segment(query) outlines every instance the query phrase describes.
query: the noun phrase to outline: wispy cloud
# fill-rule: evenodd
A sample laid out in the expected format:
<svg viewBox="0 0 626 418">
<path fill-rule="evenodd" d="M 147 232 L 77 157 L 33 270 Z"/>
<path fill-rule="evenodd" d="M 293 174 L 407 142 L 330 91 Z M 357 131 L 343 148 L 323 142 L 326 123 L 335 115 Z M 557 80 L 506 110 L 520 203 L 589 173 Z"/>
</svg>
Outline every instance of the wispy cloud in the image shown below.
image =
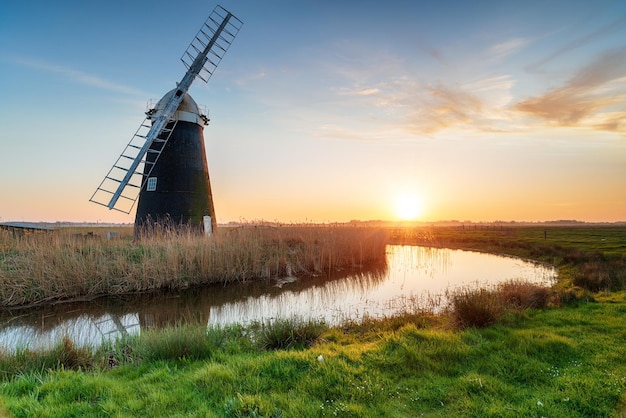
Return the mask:
<svg viewBox="0 0 626 418">
<path fill-rule="evenodd" d="M 471 82 L 464 84 L 464 87 L 470 91 L 477 92 L 503 91 L 508 91 L 513 87 L 515 83 L 510 75 L 499 75 L 481 79 Z"/>
<path fill-rule="evenodd" d="M 22 57 L 11 57 L 10 61 L 18 65 L 36 69 L 42 71 L 59 75 L 72 80 L 78 83 L 106 90 L 118 92 L 126 94 L 147 96 L 143 91 L 122 85 L 95 75 L 90 74 L 64 66 L 35 59 Z"/>
<path fill-rule="evenodd" d="M 389 143 L 392 142 L 408 142 L 415 139 L 404 129 L 396 124 L 392 124 L 382 123 L 383 124 L 360 126 L 358 127 L 348 126 L 341 124 L 330 124 L 320 125 L 314 132 L 318 138 L 326 140 L 334 140 L 353 141 L 374 143 L 383 142 Z"/>
<path fill-rule="evenodd" d="M 448 58 L 447 60 L 442 49 L 430 46 L 429 46 L 427 41 L 423 39 L 418 39 L 416 48 L 419 52 L 428 56 L 433 59 L 440 64 L 445 66 L 449 65 Z"/>
<path fill-rule="evenodd" d="M 540 60 L 533 63 L 527 66 L 526 70 L 530 72 L 539 72 L 542 66 L 555 59 L 569 52 L 601 39 L 618 31 L 624 31 L 626 27 L 626 15 L 623 15 L 614 21 L 606 24 L 596 30 L 573 39 L 560 48 L 551 53 Z"/>
<path fill-rule="evenodd" d="M 608 51 L 596 57 L 593 62 L 581 69 L 568 81 L 562 86 L 551 90 L 539 96 L 528 98 L 517 103 L 513 108 L 528 115 L 540 118 L 550 123 L 554 123 L 563 126 L 584 126 L 598 129 L 624 132 L 625 126 L 618 120 L 626 116 L 626 46 Z"/>
<path fill-rule="evenodd" d="M 440 83 L 427 86 L 428 98 L 424 106 L 420 106 L 414 116 L 414 122 L 424 130 L 429 133 L 448 127 L 463 125 L 467 126 L 476 122 L 483 108 L 483 103 L 478 97 L 466 91 L 459 86 L 450 86 Z"/>
<path fill-rule="evenodd" d="M 442 51 L 439 49 L 435 48 L 431 48 L 427 50 L 426 51 L 427 54 L 438 62 L 443 65 L 448 65 L 448 61 L 447 60 L 444 56 Z"/>
<path fill-rule="evenodd" d="M 421 83 L 410 77 L 391 78 L 368 87 L 358 85 L 337 89 L 337 104 L 347 111 L 332 117 L 338 122 L 319 131 L 325 135 L 344 138 L 370 140 L 377 138 L 388 140 L 392 137 L 405 139 L 410 136 L 430 136 L 443 131 L 452 130 L 458 132 L 462 130 L 471 133 L 510 131 L 516 129 L 511 118 L 514 114 L 508 109 L 512 99 L 511 90 L 515 84 L 510 75 L 498 75 L 472 81 L 464 84 L 450 83 L 443 80 L 427 84 Z M 367 119 L 362 119 L 355 125 L 351 115 L 358 108 L 356 115 L 370 115 Z M 351 131 L 356 126 L 367 126 L 367 132 Z M 388 134 L 372 134 L 380 130 Z M 338 126 L 346 126 L 343 131 Z"/>
<path fill-rule="evenodd" d="M 505 131 L 513 128 L 507 106 L 512 97 L 510 91 L 516 82 L 508 75 L 500 75 L 476 80 L 465 84 L 452 84 L 441 81 L 428 85 L 416 93 L 413 101 L 409 106 L 412 110 L 410 114 L 406 119 L 407 128 L 414 133 L 431 135 L 440 131 L 449 130 L 463 130 L 476 133 L 483 132 Z"/>
<path fill-rule="evenodd" d="M 341 89 L 340 94 L 351 96 L 367 96 L 376 95 L 376 94 L 380 93 L 380 89 L 376 88 L 363 88 L 351 89 L 343 88 L 345 89 Z"/>
<path fill-rule="evenodd" d="M 488 53 L 490 57 L 500 59 L 512 54 L 518 51 L 528 44 L 531 40 L 523 38 L 514 38 L 499 43 L 492 46 L 488 49 Z"/>
<path fill-rule="evenodd" d="M 468 72 L 442 70 L 434 79 L 433 74 L 416 71 L 415 62 L 397 57 L 387 57 L 387 52 L 372 59 L 371 54 L 356 50 L 347 50 L 338 61 L 316 63 L 322 82 L 314 89 L 304 88 L 299 74 L 291 78 L 275 78 L 281 85 L 287 84 L 303 94 L 291 95 L 297 98 L 297 104 L 307 111 L 302 120 L 312 119 L 312 130 L 321 138 L 336 138 L 367 141 L 464 135 L 473 137 L 491 133 L 517 133 L 544 130 L 548 126 L 583 126 L 589 129 L 624 132 L 626 113 L 626 47 L 609 51 L 599 56 L 578 71 L 560 87 L 526 98 L 515 95 L 531 84 L 519 85 L 525 79 L 516 79 L 513 75 L 517 69 L 503 66 L 493 60 L 518 52 L 533 41 L 529 38 L 516 37 L 504 40 L 497 44 L 482 49 L 480 65 L 468 65 Z M 313 104 L 324 104 L 313 112 Z"/>
<path fill-rule="evenodd" d="M 503 74 L 486 77 L 463 83 L 455 83 L 444 80 L 423 84 L 411 78 L 396 78 L 394 82 L 380 83 L 367 89 L 359 88 L 353 91 L 353 100 L 367 100 L 370 105 L 375 105 L 383 109 L 394 109 L 398 123 L 413 134 L 430 136 L 443 131 L 462 131 L 476 134 L 490 132 L 517 132 L 545 128 L 546 124 L 567 127 L 582 127 L 600 131 L 626 132 L 626 46 L 607 51 L 597 56 L 560 87 L 549 90 L 542 94 L 524 99 L 515 99 L 512 93 L 517 81 L 510 75 Z M 359 91 L 369 93 L 359 95 Z"/>
</svg>

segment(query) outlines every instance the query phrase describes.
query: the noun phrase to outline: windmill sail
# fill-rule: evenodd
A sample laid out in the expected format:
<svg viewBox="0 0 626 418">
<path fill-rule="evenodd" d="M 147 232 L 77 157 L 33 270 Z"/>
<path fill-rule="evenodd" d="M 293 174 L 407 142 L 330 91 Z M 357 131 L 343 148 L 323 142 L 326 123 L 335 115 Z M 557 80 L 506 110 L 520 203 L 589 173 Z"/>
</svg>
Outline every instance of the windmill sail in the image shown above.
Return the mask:
<svg viewBox="0 0 626 418">
<path fill-rule="evenodd" d="M 154 118 L 146 118 L 92 196 L 91 201 L 125 213 L 130 213 L 150 173 L 174 128 L 175 122 L 171 120 L 195 78 L 198 77 L 207 82 L 244 23 L 220 6 L 216 6 L 181 58 L 188 70 L 178 84 L 176 90 L 164 107 Z M 155 154 L 154 158 L 146 159 L 148 153 Z"/>
</svg>

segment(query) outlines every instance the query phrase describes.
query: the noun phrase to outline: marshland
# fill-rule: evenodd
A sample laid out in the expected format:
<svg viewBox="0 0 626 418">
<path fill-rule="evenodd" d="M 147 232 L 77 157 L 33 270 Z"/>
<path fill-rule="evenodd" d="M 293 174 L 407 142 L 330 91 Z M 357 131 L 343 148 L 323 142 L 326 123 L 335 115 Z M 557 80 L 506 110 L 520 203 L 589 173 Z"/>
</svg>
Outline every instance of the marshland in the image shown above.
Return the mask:
<svg viewBox="0 0 626 418">
<path fill-rule="evenodd" d="M 355 265 L 351 263 L 348 268 L 337 266 L 324 272 L 320 271 L 294 274 L 291 267 L 271 277 L 261 277 L 223 284 L 196 285 L 185 289 L 162 289 L 101 297 L 80 297 L 59 300 L 24 309 L 16 307 L 0 312 L 0 348 L 10 350 L 27 346 L 31 349 L 50 347 L 65 335 L 78 345 L 99 345 L 104 338 L 114 338 L 130 333 L 139 333 L 148 328 L 161 327 L 176 323 L 192 323 L 208 325 L 221 325 L 297 317 L 308 320 L 321 320 L 330 325 L 337 325 L 347 320 L 357 320 L 366 315 L 371 318 L 390 316 L 408 309 L 438 310 L 446 304 L 446 293 L 463 286 L 492 285 L 513 279 L 527 281 L 537 284 L 550 285 L 556 276 L 554 269 L 544 264 L 534 263 L 517 258 L 496 256 L 484 253 L 410 245 L 386 245 L 384 262 Z"/>
<path fill-rule="evenodd" d="M 449 292 L 446 308 L 436 311 L 421 304 L 390 316 L 349 319 L 338 325 L 297 317 L 238 324 L 181 323 L 130 334 L 95 347 L 77 346 L 67 337 L 45 351 L 22 349 L 2 355 L 0 399 L 4 413 L 17 416 L 119 415 L 252 416 L 404 416 L 448 414 L 458 416 L 621 416 L 626 378 L 623 342 L 626 332 L 622 317 L 626 310 L 625 283 L 626 228 L 615 226 L 542 227 L 530 226 L 372 228 L 295 226 L 281 227 L 250 226 L 222 230 L 209 240 L 182 233 L 153 240 L 133 241 L 128 230 L 120 230 L 120 239 L 108 240 L 86 231 L 65 230 L 16 238 L 4 233 L 1 248 L 2 307 L 17 312 L 17 306 L 70 306 L 70 300 L 98 300 L 161 288 L 180 291 L 216 282 L 223 286 L 289 276 L 305 279 L 338 270 L 357 271 L 384 264 L 387 245 L 414 245 L 488 252 L 548 263 L 556 268 L 559 280 L 551 286 L 514 280 L 491 286 L 462 287 Z"/>
<path fill-rule="evenodd" d="M 87 300 L 106 295 L 118 295 L 162 289 L 179 289 L 208 284 L 224 284 L 295 275 L 312 275 L 384 263 L 387 238 L 384 230 L 368 228 L 267 227 L 255 225 L 225 230 L 208 240 L 184 229 L 167 232 L 145 240 L 132 240 L 132 228 L 120 229 L 118 239 L 105 239 L 103 234 L 70 229 L 15 238 L 10 232 L 0 230 L 1 281 L 0 306 L 5 307 L 31 305 L 75 299 Z"/>
</svg>

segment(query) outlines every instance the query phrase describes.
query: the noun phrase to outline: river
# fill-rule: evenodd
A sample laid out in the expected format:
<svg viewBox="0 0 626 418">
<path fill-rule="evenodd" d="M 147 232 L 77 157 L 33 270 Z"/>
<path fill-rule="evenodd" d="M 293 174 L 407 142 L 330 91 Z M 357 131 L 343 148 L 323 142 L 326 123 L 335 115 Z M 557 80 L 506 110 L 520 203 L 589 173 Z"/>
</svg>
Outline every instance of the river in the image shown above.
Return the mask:
<svg viewBox="0 0 626 418">
<path fill-rule="evenodd" d="M 515 258 L 475 252 L 425 247 L 387 246 L 386 264 L 365 270 L 333 273 L 332 277 L 322 276 L 304 278 L 286 277 L 249 283 L 188 289 L 184 291 L 102 298 L 86 303 L 64 303 L 28 310 L 11 310 L 0 312 L 0 348 L 9 352 L 26 347 L 34 350 L 48 348 L 67 335 L 77 345 L 96 347 L 105 339 L 138 333 L 143 329 L 186 323 L 196 323 L 210 326 L 273 320 L 279 318 L 320 319 L 333 326 L 347 320 L 359 320 L 365 317 L 382 317 L 419 309 L 437 310 L 446 304 L 445 293 L 460 287 L 493 285 L 508 280 L 518 279 L 550 286 L 556 278 L 556 271 L 552 267 Z"/>
</svg>

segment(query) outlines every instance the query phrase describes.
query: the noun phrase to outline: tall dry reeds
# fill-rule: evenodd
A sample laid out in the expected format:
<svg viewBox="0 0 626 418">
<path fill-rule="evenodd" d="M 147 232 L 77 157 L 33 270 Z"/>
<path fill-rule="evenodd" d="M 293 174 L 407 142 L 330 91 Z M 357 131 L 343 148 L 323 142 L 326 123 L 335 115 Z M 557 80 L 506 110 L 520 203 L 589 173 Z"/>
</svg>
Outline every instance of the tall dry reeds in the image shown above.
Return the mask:
<svg viewBox="0 0 626 418">
<path fill-rule="evenodd" d="M 0 231 L 0 306 L 14 306 L 66 299 L 135 292 L 167 288 L 175 289 L 210 283 L 242 282 L 262 278 L 325 273 L 384 262 L 386 239 L 384 231 L 366 228 L 295 226 L 281 227 L 248 226 L 226 229 L 209 238 L 186 231 L 171 232 L 138 241 L 127 239 L 107 240 L 96 235 L 78 235 L 62 230 L 51 233 L 16 238 L 6 231 Z"/>
</svg>

